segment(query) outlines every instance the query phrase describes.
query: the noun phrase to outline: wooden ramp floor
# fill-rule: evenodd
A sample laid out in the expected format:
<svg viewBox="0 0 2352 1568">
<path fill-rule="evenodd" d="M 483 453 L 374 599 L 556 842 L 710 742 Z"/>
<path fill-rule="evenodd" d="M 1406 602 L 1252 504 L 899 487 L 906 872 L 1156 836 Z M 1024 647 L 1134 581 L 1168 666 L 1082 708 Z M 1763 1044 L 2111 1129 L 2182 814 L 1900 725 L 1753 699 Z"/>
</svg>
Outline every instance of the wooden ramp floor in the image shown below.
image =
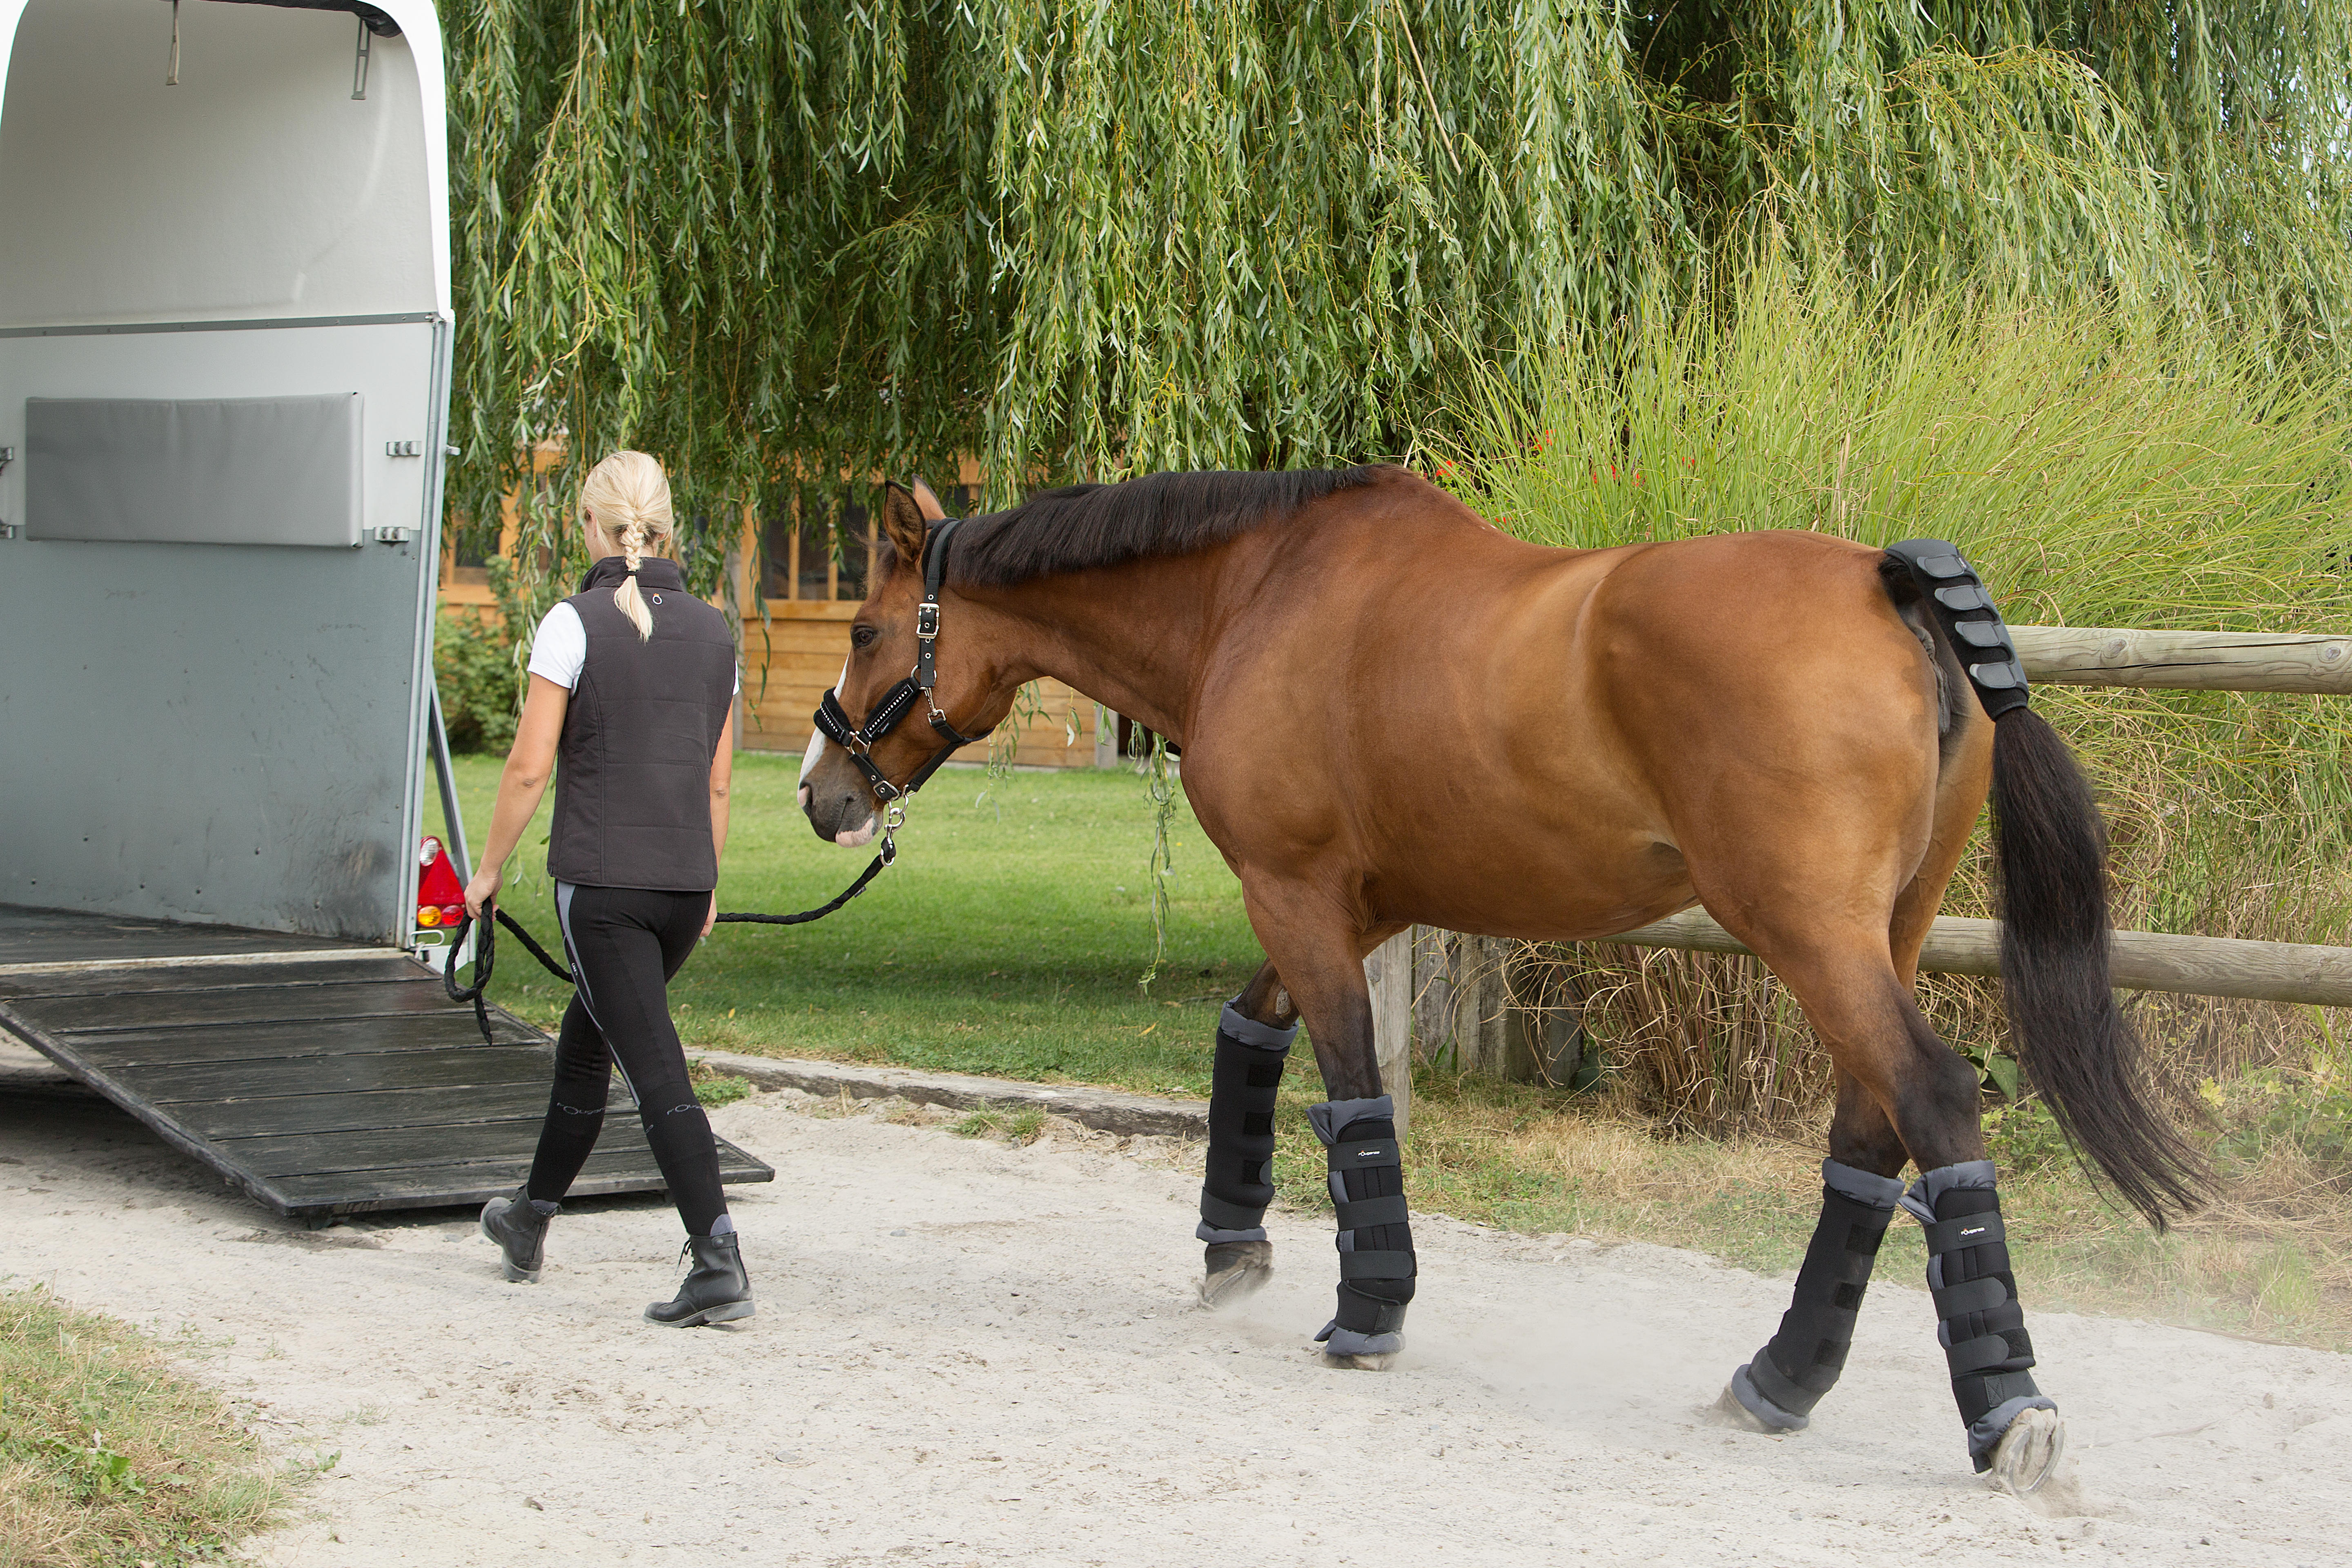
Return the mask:
<svg viewBox="0 0 2352 1568">
<path fill-rule="evenodd" d="M 449 1003 L 436 973 L 403 952 L 263 933 L 0 908 L 0 1024 L 277 1212 L 319 1224 L 344 1213 L 481 1203 L 519 1184 L 531 1157 L 551 1078 L 553 1044 L 542 1032 L 493 1007 L 493 1045 L 484 1045 L 471 1009 Z M 602 1141 L 572 1189 L 577 1195 L 658 1191 L 664 1186 L 625 1084 L 615 1076 Z M 722 1179 L 731 1183 L 772 1180 L 772 1168 L 721 1139 Z M 69 928 L 89 921 L 89 941 L 77 951 Z"/>
</svg>

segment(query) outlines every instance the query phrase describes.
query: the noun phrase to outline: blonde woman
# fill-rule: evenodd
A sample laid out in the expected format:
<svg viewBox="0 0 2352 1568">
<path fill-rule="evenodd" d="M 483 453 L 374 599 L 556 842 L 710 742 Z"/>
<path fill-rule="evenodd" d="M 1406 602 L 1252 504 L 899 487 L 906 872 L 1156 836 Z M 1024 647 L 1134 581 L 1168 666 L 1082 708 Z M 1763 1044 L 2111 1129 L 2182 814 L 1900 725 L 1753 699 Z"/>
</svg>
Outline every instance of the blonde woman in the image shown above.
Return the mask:
<svg viewBox="0 0 2352 1568">
<path fill-rule="evenodd" d="M 734 697 L 739 687 L 733 642 L 720 613 L 688 593 L 669 552 L 674 533 L 668 484 L 656 458 L 625 449 L 597 464 L 583 486 L 579 518 L 594 563 L 579 593 L 553 607 L 537 628 L 519 732 L 504 768 L 484 858 L 465 896 L 469 912 L 483 921 L 553 770 L 557 781 L 548 863 L 577 990 L 560 1027 L 551 1105 L 526 1185 L 483 1209 L 482 1230 L 501 1247 L 506 1279 L 525 1283 L 539 1278 L 547 1227 L 602 1130 L 611 1064 L 617 1064 L 637 1101 L 646 1135 L 686 1228 L 693 1266 L 674 1300 L 647 1307 L 647 1319 L 685 1327 L 750 1318 L 754 1309 L 708 1121 L 693 1092 L 665 989 L 714 921 L 717 870 L 727 836 Z"/>
</svg>

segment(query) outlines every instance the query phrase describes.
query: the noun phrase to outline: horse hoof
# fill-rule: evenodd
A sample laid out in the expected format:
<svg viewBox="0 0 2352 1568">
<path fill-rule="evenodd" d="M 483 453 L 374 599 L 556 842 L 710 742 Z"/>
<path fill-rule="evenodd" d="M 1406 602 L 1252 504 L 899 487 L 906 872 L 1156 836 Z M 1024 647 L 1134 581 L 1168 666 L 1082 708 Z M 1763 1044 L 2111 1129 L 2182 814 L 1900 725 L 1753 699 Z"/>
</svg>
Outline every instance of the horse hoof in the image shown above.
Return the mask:
<svg viewBox="0 0 2352 1568">
<path fill-rule="evenodd" d="M 1399 1352 L 1337 1354 L 1326 1352 L 1322 1358 L 1324 1365 L 1334 1369 L 1380 1372 L 1388 1370 L 1398 1358 Z"/>
<path fill-rule="evenodd" d="M 2063 1423 L 2053 1410 L 2032 1408 L 2021 1412 L 1998 1444 L 1990 1470 L 1998 1485 L 2020 1496 L 2034 1493 L 2053 1475 L 2063 1452 L 2066 1438 Z"/>
<path fill-rule="evenodd" d="M 1209 1243 L 1204 1249 L 1204 1275 L 1196 1287 L 1201 1305 L 1213 1310 L 1238 1301 L 1256 1292 L 1270 1279 L 1273 1270 L 1273 1247 L 1269 1241 Z"/>
<path fill-rule="evenodd" d="M 1748 1409 L 1737 1396 L 1731 1385 L 1727 1384 L 1708 1413 L 1717 1425 L 1747 1432 L 1775 1436 L 1786 1435 L 1785 1430 L 1768 1425 Z"/>
</svg>

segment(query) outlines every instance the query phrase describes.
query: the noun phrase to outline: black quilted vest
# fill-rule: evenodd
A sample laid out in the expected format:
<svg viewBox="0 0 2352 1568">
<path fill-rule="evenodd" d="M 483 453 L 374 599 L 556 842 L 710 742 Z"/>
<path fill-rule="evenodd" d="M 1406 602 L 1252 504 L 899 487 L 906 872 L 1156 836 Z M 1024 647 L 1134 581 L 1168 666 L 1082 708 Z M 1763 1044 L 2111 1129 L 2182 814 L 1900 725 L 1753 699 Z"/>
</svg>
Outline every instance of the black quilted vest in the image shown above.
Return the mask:
<svg viewBox="0 0 2352 1568">
<path fill-rule="evenodd" d="M 551 877 L 572 884 L 675 891 L 704 891 L 715 888 L 717 868 L 711 837 L 709 789 L 711 766 L 733 700 L 737 653 L 721 613 L 686 591 L 677 563 L 650 556 L 642 562 L 638 583 L 655 619 L 651 641 L 641 642 L 635 626 L 613 603 L 612 591 L 626 574 L 625 562 L 614 556 L 596 563 L 571 603 L 586 630 L 588 652 L 562 728 L 548 867 Z"/>
</svg>

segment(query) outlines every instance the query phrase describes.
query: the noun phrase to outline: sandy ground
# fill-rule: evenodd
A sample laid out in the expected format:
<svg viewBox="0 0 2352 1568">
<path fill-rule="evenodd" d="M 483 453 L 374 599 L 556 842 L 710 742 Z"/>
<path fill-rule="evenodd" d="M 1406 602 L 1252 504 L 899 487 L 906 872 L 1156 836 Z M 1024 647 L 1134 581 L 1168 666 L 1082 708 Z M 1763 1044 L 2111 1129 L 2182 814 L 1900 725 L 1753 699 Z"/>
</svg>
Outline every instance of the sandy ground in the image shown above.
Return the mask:
<svg viewBox="0 0 2352 1568">
<path fill-rule="evenodd" d="M 1181 1149 L 1063 1130 L 1026 1149 L 837 1113 L 789 1092 L 727 1107 L 716 1123 L 786 1174 L 736 1195 L 761 1312 L 740 1330 L 662 1331 L 637 1315 L 675 1279 L 676 1218 L 650 1200 L 593 1202 L 557 1221 L 542 1284 L 505 1285 L 469 1215 L 402 1215 L 309 1234 L 270 1219 L 107 1107 L 0 1099 L 0 1276 L 191 1339 L 188 1366 L 232 1394 L 285 1458 L 340 1454 L 251 1555 L 281 1565 L 667 1563 L 704 1556 L 758 1563 L 1821 1563 L 2094 1562 L 2295 1564 L 2352 1562 L 2352 1360 L 2143 1324 L 2045 1313 L 2032 1319 L 2046 1387 L 2070 1414 L 2072 1452 L 2041 1510 L 1994 1492 L 1968 1473 L 1924 1292 L 1891 1279 L 1874 1289 L 1845 1379 L 1806 1434 L 1779 1440 L 1717 1427 L 1705 1407 L 1778 1321 L 1787 1287 L 1670 1248 L 1518 1238 L 1439 1218 L 1415 1221 L 1423 1272 L 1404 1358 L 1387 1374 L 1326 1370 L 1307 1345 L 1330 1302 L 1332 1251 L 1319 1219 L 1276 1214 L 1279 1277 L 1245 1307 L 1215 1316 L 1193 1307 L 1192 1190 Z"/>
</svg>

